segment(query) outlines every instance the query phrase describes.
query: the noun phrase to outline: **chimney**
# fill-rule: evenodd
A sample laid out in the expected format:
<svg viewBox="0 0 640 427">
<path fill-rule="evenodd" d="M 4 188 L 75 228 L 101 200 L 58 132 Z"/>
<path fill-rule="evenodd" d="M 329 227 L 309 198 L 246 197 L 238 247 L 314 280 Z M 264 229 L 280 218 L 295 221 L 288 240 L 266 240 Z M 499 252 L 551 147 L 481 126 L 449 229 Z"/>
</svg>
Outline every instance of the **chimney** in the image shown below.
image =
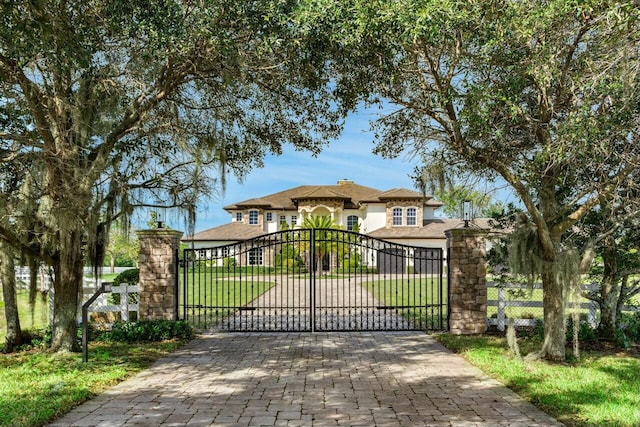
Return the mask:
<svg viewBox="0 0 640 427">
<path fill-rule="evenodd" d="M 353 180 L 343 179 L 337 181 L 337 185 L 354 184 L 354 182 Z"/>
</svg>

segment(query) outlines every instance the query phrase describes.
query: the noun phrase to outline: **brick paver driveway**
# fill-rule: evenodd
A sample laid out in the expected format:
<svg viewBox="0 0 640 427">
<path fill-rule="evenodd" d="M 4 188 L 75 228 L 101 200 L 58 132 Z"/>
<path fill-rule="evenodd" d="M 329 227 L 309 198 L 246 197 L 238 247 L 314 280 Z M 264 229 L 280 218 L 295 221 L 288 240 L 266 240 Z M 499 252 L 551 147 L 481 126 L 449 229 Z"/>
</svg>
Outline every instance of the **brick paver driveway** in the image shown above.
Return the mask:
<svg viewBox="0 0 640 427">
<path fill-rule="evenodd" d="M 494 380 L 489 379 L 458 356 L 449 352 L 427 335 L 413 332 L 382 333 L 254 333 L 250 334 L 218 333 L 205 334 L 171 355 L 158 361 L 153 367 L 79 407 L 55 422 L 52 426 L 224 426 L 285 425 L 302 426 L 562 426 Z"/>
</svg>

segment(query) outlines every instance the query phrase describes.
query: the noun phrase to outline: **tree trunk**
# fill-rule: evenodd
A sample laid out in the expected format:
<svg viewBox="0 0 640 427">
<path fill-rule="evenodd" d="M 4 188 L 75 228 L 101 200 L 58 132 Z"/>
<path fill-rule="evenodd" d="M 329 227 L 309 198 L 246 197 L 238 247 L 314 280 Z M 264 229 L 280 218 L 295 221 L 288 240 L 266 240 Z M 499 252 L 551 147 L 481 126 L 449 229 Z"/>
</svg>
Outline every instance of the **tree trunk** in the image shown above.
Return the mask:
<svg viewBox="0 0 640 427">
<path fill-rule="evenodd" d="M 559 281 L 552 265 L 548 265 L 542 273 L 544 317 L 544 341 L 540 356 L 556 361 L 563 361 L 565 358 L 566 334 L 565 307 L 565 302 L 563 285 Z"/>
<path fill-rule="evenodd" d="M 22 344 L 22 335 L 19 318 L 15 281 L 15 268 L 12 249 L 5 243 L 0 241 L 0 280 L 2 283 L 2 291 L 5 304 L 6 332 L 4 351 L 8 353 L 13 352 L 16 347 Z"/>
<path fill-rule="evenodd" d="M 598 302 L 600 306 L 601 318 L 598 330 L 598 335 L 602 338 L 613 339 L 615 331 L 617 327 L 618 303 L 620 295 L 620 284 L 617 276 L 605 276 L 602 281 L 601 290 L 601 296 Z"/>
<path fill-rule="evenodd" d="M 53 268 L 55 273 L 54 286 L 54 320 L 52 334 L 52 351 L 79 351 L 80 347 L 77 340 L 77 317 L 82 288 L 83 270 L 82 239 L 81 241 L 82 231 L 69 231 L 60 237 L 59 256 L 55 259 Z"/>
<path fill-rule="evenodd" d="M 30 274 L 29 283 L 29 307 L 31 319 L 31 324 L 34 324 L 35 318 L 35 307 L 37 291 L 37 284 L 40 267 L 38 260 L 34 257 L 30 256 L 28 259 L 29 270 Z"/>
<path fill-rule="evenodd" d="M 618 252 L 615 240 L 611 235 L 604 239 L 603 245 L 602 256 L 604 266 L 603 277 L 601 283 L 600 297 L 598 301 L 601 313 L 601 320 L 598 329 L 599 336 L 603 338 L 613 339 L 617 323 L 617 305 L 620 294 L 619 270 L 618 265 Z"/>
</svg>

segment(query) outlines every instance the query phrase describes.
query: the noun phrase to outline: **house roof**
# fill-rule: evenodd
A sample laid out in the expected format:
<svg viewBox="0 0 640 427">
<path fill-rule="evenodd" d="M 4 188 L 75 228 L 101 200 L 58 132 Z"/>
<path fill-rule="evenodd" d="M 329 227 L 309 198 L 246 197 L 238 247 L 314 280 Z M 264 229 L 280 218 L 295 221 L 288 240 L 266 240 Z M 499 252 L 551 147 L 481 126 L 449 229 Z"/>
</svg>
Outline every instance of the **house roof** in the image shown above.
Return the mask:
<svg viewBox="0 0 640 427">
<path fill-rule="evenodd" d="M 268 201 L 262 198 L 253 198 L 237 204 L 235 204 L 239 207 L 267 207 L 271 205 L 272 204 Z"/>
<path fill-rule="evenodd" d="M 425 220 L 422 227 L 396 227 L 388 228 L 384 227 L 365 234 L 380 239 L 446 239 L 445 231 L 449 229 L 463 227 L 464 223 L 458 219 L 434 219 L 430 220 Z M 186 236 L 181 240 L 186 241 L 243 241 L 262 236 L 267 233 L 264 233 L 259 226 L 250 225 L 240 222 L 233 222 L 196 233 L 192 236 Z M 473 221 L 472 226 L 481 228 L 490 229 L 489 220 L 485 218 L 480 218 Z"/>
<path fill-rule="evenodd" d="M 384 191 L 360 185 L 348 180 L 340 180 L 337 185 L 304 185 L 257 198 L 250 199 L 223 207 L 229 211 L 253 207 L 268 208 L 276 210 L 297 210 L 297 203 L 303 200 L 343 200 L 346 208 L 357 208 L 361 203 L 383 202 L 390 200 L 416 200 L 425 199 L 425 206 L 441 206 L 436 202 L 430 202 L 431 196 L 424 196 L 418 192 L 412 190 L 399 188 Z"/>
<path fill-rule="evenodd" d="M 242 222 L 233 222 L 202 231 L 190 236 L 186 236 L 181 240 L 186 241 L 242 241 L 247 240 L 261 236 L 265 234 L 259 226 L 253 225 L 248 225 Z"/>
<path fill-rule="evenodd" d="M 420 193 L 415 191 L 402 188 L 396 188 L 383 192 L 377 195 L 378 200 L 397 200 L 401 199 L 412 200 L 418 200 L 423 198 L 423 195 Z"/>
<path fill-rule="evenodd" d="M 339 199 L 348 200 L 352 198 L 331 188 L 325 187 L 316 187 L 311 189 L 307 192 L 304 192 L 298 195 L 293 195 L 291 198 L 292 201 L 310 199 Z"/>
<path fill-rule="evenodd" d="M 425 220 L 422 227 L 390 227 L 392 228 L 383 227 L 368 233 L 369 236 L 381 239 L 446 239 L 445 231 L 454 228 L 460 228 L 464 226 L 464 222 L 459 219 L 432 219 L 430 220 Z M 489 220 L 485 218 L 478 218 L 473 221 L 472 227 L 490 229 Z"/>
</svg>

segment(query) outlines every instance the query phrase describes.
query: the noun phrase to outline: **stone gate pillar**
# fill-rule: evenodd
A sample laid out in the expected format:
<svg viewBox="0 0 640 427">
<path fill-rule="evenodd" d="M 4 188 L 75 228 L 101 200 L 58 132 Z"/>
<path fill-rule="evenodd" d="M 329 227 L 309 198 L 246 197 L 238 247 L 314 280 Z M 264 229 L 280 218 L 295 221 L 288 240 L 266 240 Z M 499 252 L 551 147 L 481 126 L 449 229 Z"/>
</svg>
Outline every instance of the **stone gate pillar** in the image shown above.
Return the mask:
<svg viewBox="0 0 640 427">
<path fill-rule="evenodd" d="M 139 262 L 139 320 L 177 320 L 177 290 L 175 285 L 178 277 L 178 249 L 183 232 L 166 229 L 137 230 L 140 245 Z"/>
<path fill-rule="evenodd" d="M 448 289 L 449 297 L 449 313 L 448 317 L 450 333 L 461 335 L 485 333 L 486 329 L 487 307 L 486 269 L 485 265 L 486 249 L 485 237 L 488 230 L 467 228 L 458 228 L 445 231 L 447 239 Z"/>
</svg>

